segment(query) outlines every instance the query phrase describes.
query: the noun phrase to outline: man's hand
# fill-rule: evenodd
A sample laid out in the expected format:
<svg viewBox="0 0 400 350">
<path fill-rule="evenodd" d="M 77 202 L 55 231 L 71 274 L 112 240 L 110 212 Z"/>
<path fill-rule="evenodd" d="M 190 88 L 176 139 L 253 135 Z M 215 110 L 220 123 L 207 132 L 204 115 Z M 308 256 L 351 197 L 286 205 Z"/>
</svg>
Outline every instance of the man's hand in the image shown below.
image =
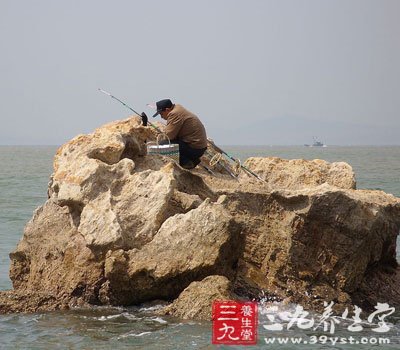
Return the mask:
<svg viewBox="0 0 400 350">
<path fill-rule="evenodd" d="M 142 112 L 141 115 L 142 120 L 142 124 L 143 126 L 147 126 L 148 122 L 148 118 L 146 114 L 144 113 L 146 112 Z"/>
</svg>

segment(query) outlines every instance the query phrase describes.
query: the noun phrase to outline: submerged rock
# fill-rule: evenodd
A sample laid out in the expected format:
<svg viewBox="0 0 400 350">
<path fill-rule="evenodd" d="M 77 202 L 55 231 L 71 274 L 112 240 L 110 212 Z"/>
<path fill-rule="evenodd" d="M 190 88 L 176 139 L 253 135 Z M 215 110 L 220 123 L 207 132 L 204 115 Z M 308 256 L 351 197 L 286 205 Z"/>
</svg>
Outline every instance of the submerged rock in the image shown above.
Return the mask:
<svg viewBox="0 0 400 350">
<path fill-rule="evenodd" d="M 234 179 L 222 166 L 214 168 L 213 175 L 199 167 L 191 171 L 185 170 L 168 158 L 146 154 L 145 140 L 156 139 L 151 127 L 141 127 L 139 117 L 104 125 L 92 134 L 78 136 L 59 148 L 54 159 L 54 171 L 49 185 L 47 202 L 35 212 L 11 258 L 10 276 L 15 291 L 0 292 L 0 312 L 31 311 L 90 305 L 130 305 L 158 299 L 175 300 L 164 312 L 183 318 L 209 318 L 212 300 L 222 298 L 256 298 L 266 294 L 317 309 L 323 307 L 323 301 L 333 301 L 342 307 L 354 303 L 367 308 L 381 300 L 395 306 L 400 304 L 400 296 L 397 291 L 400 274 L 396 259 L 396 239 L 400 226 L 400 199 L 380 191 L 356 190 L 354 174 L 349 164 L 273 158 L 250 158 L 244 165 L 260 176 L 263 182 L 245 173 Z M 209 159 L 205 156 L 202 161 L 207 165 Z"/>
<path fill-rule="evenodd" d="M 160 311 L 162 314 L 169 315 L 185 319 L 195 319 L 210 320 L 212 316 L 212 302 L 215 300 L 234 300 L 238 298 L 232 291 L 231 281 L 224 276 L 215 275 L 211 275 L 198 282 L 193 282 L 185 289 L 183 291 L 175 301 Z"/>
</svg>

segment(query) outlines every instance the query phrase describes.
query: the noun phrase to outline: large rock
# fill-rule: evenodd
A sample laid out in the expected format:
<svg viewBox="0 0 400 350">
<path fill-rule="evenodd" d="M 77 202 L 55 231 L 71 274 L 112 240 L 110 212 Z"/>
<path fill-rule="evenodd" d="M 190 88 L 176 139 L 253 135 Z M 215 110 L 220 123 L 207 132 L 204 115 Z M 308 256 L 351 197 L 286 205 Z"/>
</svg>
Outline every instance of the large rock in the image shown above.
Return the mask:
<svg viewBox="0 0 400 350">
<path fill-rule="evenodd" d="M 350 303 L 353 294 L 371 277 L 369 272 L 380 270 L 392 273 L 397 266 L 395 249 L 399 226 L 400 200 L 381 191 L 341 190 L 325 184 L 314 188 L 294 192 L 280 191 L 269 193 L 244 193 L 236 192 L 229 194 L 224 202 L 237 221 L 244 227 L 245 249 L 239 264 L 239 272 L 238 287 L 243 288 L 243 284 L 255 285 L 283 298 L 290 297 L 292 301 L 315 306 L 323 306 L 322 300 L 328 299 L 343 304 Z M 388 288 L 396 289 L 395 284 Z M 400 299 L 393 298 L 398 303 Z"/>
<path fill-rule="evenodd" d="M 147 157 L 145 141 L 155 139 L 152 129 L 141 127 L 139 117 L 104 125 L 92 134 L 78 136 L 58 149 L 54 162 L 54 171 L 48 189 L 49 199 L 35 214 L 25 229 L 24 236 L 11 256 L 10 276 L 15 291 L 0 292 L 0 312 L 31 311 L 97 304 L 110 305 L 131 305 L 155 299 L 175 300 L 169 313 L 181 317 L 208 317 L 210 302 L 217 297 L 233 297 L 232 291 L 244 298 L 255 298 L 265 294 L 303 304 L 315 309 L 323 306 L 323 301 L 334 301 L 343 306 L 356 302 L 370 308 L 377 300 L 384 300 L 392 305 L 400 305 L 400 297 L 397 290 L 400 273 L 395 257 L 396 239 L 400 225 L 400 199 L 379 191 L 355 190 L 354 175 L 349 164 L 320 161 L 286 160 L 275 158 L 251 158 L 244 164 L 265 180 L 242 174 L 235 180 L 224 167 L 216 168 L 213 175 L 199 167 L 191 171 L 185 170 L 168 158 L 153 155 Z M 184 312 L 177 312 L 185 304 Z"/>
</svg>

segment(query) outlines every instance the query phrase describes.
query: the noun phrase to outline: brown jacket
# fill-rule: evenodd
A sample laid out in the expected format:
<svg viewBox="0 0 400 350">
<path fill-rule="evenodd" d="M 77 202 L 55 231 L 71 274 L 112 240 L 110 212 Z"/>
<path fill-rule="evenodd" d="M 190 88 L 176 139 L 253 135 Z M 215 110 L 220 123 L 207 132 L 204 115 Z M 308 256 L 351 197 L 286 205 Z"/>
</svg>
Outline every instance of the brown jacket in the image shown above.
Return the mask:
<svg viewBox="0 0 400 350">
<path fill-rule="evenodd" d="M 189 144 L 189 146 L 195 149 L 201 149 L 207 147 L 207 138 L 205 129 L 203 125 L 197 116 L 187 110 L 182 106 L 178 104 L 175 104 L 173 110 L 168 114 L 167 125 L 165 131 L 168 136 L 171 140 L 177 139 L 185 142 Z"/>
</svg>

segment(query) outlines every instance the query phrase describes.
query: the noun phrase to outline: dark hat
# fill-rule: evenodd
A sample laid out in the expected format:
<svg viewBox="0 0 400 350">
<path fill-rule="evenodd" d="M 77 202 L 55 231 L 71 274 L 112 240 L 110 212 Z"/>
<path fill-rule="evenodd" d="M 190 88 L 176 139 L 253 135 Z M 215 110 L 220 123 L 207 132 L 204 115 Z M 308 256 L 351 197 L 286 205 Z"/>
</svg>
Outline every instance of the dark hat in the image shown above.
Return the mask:
<svg viewBox="0 0 400 350">
<path fill-rule="evenodd" d="M 153 118 L 157 116 L 161 111 L 163 111 L 168 108 L 172 108 L 173 106 L 173 104 L 171 100 L 169 99 L 164 99 L 156 102 L 156 107 L 157 111 L 153 116 Z"/>
</svg>

